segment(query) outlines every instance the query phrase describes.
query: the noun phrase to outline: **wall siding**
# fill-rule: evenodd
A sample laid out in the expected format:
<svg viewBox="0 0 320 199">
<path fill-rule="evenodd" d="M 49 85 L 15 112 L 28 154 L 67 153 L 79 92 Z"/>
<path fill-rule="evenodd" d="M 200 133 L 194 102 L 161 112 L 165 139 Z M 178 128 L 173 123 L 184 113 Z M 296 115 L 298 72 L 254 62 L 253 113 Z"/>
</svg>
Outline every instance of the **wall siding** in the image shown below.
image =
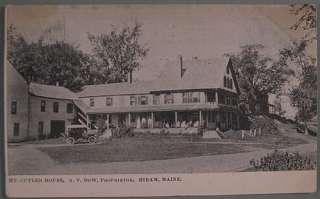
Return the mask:
<svg viewBox="0 0 320 199">
<path fill-rule="evenodd" d="M 70 125 L 73 118 L 74 118 L 75 114 L 75 110 L 73 110 L 73 113 L 67 113 L 67 103 L 72 103 L 72 100 L 52 99 L 47 98 L 32 96 L 30 96 L 30 110 L 31 114 L 30 125 L 30 134 L 31 138 L 38 138 L 38 124 L 41 120 L 44 124 L 43 133 L 45 135 L 49 135 L 50 133 L 50 128 L 51 120 L 64 120 L 66 123 L 66 125 Z M 46 108 L 45 112 L 41 112 L 40 106 L 41 102 L 41 100 L 45 100 L 46 102 Z M 53 112 L 53 103 L 55 102 L 59 102 L 59 112 L 57 113 Z"/>
<path fill-rule="evenodd" d="M 28 135 L 28 87 L 27 83 L 17 71 L 13 68 L 14 67 L 7 62 L 6 69 L 6 122 L 7 138 L 9 142 L 14 142 L 26 140 Z M 17 114 L 11 114 L 11 105 L 12 101 L 17 101 Z M 13 133 L 14 123 L 19 123 L 19 136 L 14 136 Z"/>
</svg>

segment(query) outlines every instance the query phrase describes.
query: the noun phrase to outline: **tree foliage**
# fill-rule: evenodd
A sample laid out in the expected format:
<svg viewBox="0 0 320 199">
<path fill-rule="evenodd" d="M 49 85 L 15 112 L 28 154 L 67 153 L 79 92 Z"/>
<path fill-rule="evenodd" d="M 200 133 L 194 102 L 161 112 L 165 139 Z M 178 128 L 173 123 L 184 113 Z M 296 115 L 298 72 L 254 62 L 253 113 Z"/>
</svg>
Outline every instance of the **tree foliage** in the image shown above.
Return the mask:
<svg viewBox="0 0 320 199">
<path fill-rule="evenodd" d="M 290 98 L 293 106 L 297 107 L 298 111 L 297 116 L 296 116 L 298 120 L 303 121 L 306 126 L 306 121 L 314 117 L 317 113 L 317 73 L 316 58 L 308 55 L 307 50 L 308 46 L 312 42 L 316 40 L 315 32 L 316 26 L 316 5 L 308 4 L 302 5 L 291 5 L 291 10 L 293 15 L 297 16 L 297 22 L 290 27 L 294 30 L 302 29 L 305 34 L 299 41 L 295 41 L 292 46 L 288 48 L 284 48 L 281 52 L 286 55 L 289 60 L 297 65 L 300 70 L 300 73 L 298 77 L 299 84 L 290 91 Z"/>
<path fill-rule="evenodd" d="M 274 94 L 278 92 L 281 88 L 284 83 L 288 80 L 288 76 L 295 74 L 288 66 L 286 62 L 286 58 L 284 56 L 280 56 L 279 60 L 274 60 L 271 58 L 263 55 L 261 52 L 264 48 L 264 46 L 260 44 L 251 44 L 251 45 L 240 46 L 240 52 L 235 54 L 233 53 L 225 55 L 231 58 L 233 62 L 236 69 L 237 77 L 241 91 L 240 99 L 249 105 L 250 112 L 255 113 L 257 112 L 256 107 L 260 105 L 268 105 L 264 103 L 266 103 L 267 95 L 272 93 Z"/>
<path fill-rule="evenodd" d="M 306 34 L 304 39 L 309 40 L 315 40 L 316 38 L 315 32 L 314 31 L 316 27 L 316 5 L 312 4 L 307 4 L 299 5 L 293 4 L 295 5 L 291 5 L 290 8 L 291 14 L 295 15 L 297 18 L 297 20 L 290 28 L 294 30 L 302 29 L 302 30 L 306 31 Z"/>
<path fill-rule="evenodd" d="M 290 98 L 293 106 L 299 109 L 298 110 L 297 119 L 301 121 L 305 121 L 310 119 L 316 115 L 317 109 L 317 72 L 316 59 L 306 54 L 307 41 L 305 40 L 298 42 L 294 42 L 290 48 L 286 48 L 282 50 L 282 53 L 287 55 L 289 60 L 294 63 L 299 67 L 300 71 L 298 78 L 299 84 L 291 89 L 290 94 Z"/>
<path fill-rule="evenodd" d="M 141 67 L 140 61 L 147 55 L 148 49 L 139 43 L 139 38 L 141 35 L 141 25 L 137 24 L 132 28 L 126 27 L 119 32 L 114 28 L 110 33 L 106 34 L 102 34 L 96 35 L 89 34 L 88 37 L 93 47 L 93 54 L 95 58 L 96 62 L 96 70 L 98 71 L 96 79 L 98 83 L 104 83 L 123 82 L 128 80 L 128 73 L 129 73 Z"/>
<path fill-rule="evenodd" d="M 138 39 L 141 34 L 141 26 L 137 25 L 132 29 L 128 26 L 118 33 L 115 29 L 108 34 L 101 34 L 96 36 L 89 34 L 89 39 L 93 46 L 94 55 L 92 56 L 81 51 L 78 46 L 67 43 L 64 41 L 46 42 L 41 39 L 31 42 L 26 41 L 22 34 L 18 33 L 14 26 L 11 25 L 8 30 L 8 59 L 28 82 L 37 82 L 52 85 L 58 84 L 74 91 L 80 90 L 83 85 L 127 81 L 127 74 L 132 71 L 140 67 L 140 62 L 142 58 L 146 56 L 148 50 L 139 44 Z"/>
<path fill-rule="evenodd" d="M 13 65 L 28 82 L 36 82 L 50 85 L 54 85 L 58 84 L 75 91 L 79 90 L 83 84 L 84 84 L 88 81 L 88 77 L 85 76 L 87 67 L 91 64 L 90 57 L 74 46 L 63 41 L 57 41 L 53 43 L 46 43 L 41 40 L 34 42 L 27 42 L 21 34 L 17 33 L 16 29 L 12 25 L 8 32 L 8 59 Z"/>
</svg>

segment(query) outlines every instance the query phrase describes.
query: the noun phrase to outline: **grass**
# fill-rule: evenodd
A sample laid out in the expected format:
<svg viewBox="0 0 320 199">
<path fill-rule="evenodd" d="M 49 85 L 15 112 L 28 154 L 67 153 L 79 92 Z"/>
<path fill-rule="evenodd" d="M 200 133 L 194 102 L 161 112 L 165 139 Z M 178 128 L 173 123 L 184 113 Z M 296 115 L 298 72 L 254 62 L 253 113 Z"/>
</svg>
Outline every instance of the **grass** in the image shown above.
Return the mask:
<svg viewBox="0 0 320 199">
<path fill-rule="evenodd" d="M 253 145 L 251 145 L 259 148 L 270 149 L 278 149 L 285 148 L 298 145 L 299 144 L 306 144 L 307 142 L 303 140 L 298 138 L 290 137 L 280 134 L 268 134 L 258 137 L 253 137 L 243 141 L 244 142 L 252 143 L 257 142 L 259 142 L 259 144 Z"/>
<path fill-rule="evenodd" d="M 234 132 L 233 136 L 229 136 L 228 138 L 222 140 L 222 142 L 227 142 L 240 143 L 244 144 L 245 143 L 251 144 L 250 146 L 267 149 L 278 149 L 285 148 L 298 145 L 301 144 L 307 144 L 308 142 L 302 139 L 297 137 L 284 134 L 282 132 L 274 133 L 267 133 L 260 135 L 262 136 L 250 137 L 246 137 L 243 141 L 241 138 L 240 131 L 234 131 Z M 294 134 L 297 132 L 291 132 Z"/>
<path fill-rule="evenodd" d="M 25 142 L 25 143 L 36 144 L 61 144 L 66 143 L 64 138 L 62 137 L 58 137 L 60 138 L 51 138 L 39 140 L 34 140 Z"/>
<path fill-rule="evenodd" d="M 104 143 L 92 145 L 75 145 L 51 147 L 38 147 L 39 150 L 45 153 L 55 161 L 62 164 L 86 162 L 86 163 L 93 162 L 114 162 L 137 161 L 158 160 L 180 158 L 210 155 L 225 154 L 245 152 L 246 151 L 243 147 L 235 145 L 225 145 L 209 143 L 197 143 L 188 141 L 188 138 L 178 137 L 159 136 L 151 135 L 153 136 L 135 137 L 127 137 L 104 142 Z"/>
</svg>

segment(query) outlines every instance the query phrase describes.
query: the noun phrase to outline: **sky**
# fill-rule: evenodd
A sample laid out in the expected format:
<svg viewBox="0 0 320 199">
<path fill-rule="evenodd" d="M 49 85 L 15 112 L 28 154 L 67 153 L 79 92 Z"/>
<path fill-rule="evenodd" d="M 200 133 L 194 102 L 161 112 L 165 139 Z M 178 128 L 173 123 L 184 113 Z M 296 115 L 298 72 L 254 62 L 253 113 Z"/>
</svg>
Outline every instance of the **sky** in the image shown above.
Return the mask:
<svg viewBox="0 0 320 199">
<path fill-rule="evenodd" d="M 144 80 L 151 80 L 163 71 L 166 62 L 177 59 L 180 54 L 185 60 L 194 57 L 201 59 L 209 59 L 222 56 L 226 53 L 238 52 L 241 45 L 260 43 L 265 46 L 265 54 L 273 57 L 277 55 L 279 49 L 290 46 L 291 42 L 302 37 L 303 32 L 288 29 L 296 20 L 296 16 L 289 13 L 289 5 L 208 5 L 202 4 L 200 5 L 119 5 L 55 6 L 13 6 L 7 8 L 7 24 L 13 24 L 29 41 L 38 39 L 42 35 L 51 27 L 55 30 L 45 35 L 51 38 L 58 38 L 77 45 L 86 52 L 91 53 L 91 46 L 87 37 L 88 33 L 95 34 L 108 33 L 114 28 L 121 30 L 126 25 L 132 26 L 137 22 L 142 24 L 142 35 L 140 39 L 141 44 L 149 48 L 148 54 L 142 62 L 142 68 L 133 74 L 135 79 Z M 308 50 L 312 54 L 316 55 L 315 45 Z"/>
</svg>

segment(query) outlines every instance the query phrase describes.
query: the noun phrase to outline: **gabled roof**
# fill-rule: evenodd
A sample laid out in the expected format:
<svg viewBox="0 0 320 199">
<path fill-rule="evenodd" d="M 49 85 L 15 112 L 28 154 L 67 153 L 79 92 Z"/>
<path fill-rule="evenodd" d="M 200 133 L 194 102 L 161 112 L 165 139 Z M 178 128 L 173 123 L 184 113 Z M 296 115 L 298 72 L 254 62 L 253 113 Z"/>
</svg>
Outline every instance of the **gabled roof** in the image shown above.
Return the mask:
<svg viewBox="0 0 320 199">
<path fill-rule="evenodd" d="M 70 100 L 78 98 L 77 97 L 77 95 L 68 89 L 64 87 L 58 86 L 47 85 L 36 83 L 30 83 L 29 90 L 29 92 L 33 95 L 40 97 L 52 98 L 57 99 L 70 99 Z"/>
<path fill-rule="evenodd" d="M 179 61 L 168 62 L 164 68 L 164 72 L 160 76 L 159 85 L 157 90 L 161 91 L 168 90 L 176 90 L 197 89 L 201 89 L 222 88 L 223 84 L 223 76 L 225 72 L 228 63 L 228 59 L 224 58 L 216 58 L 205 60 L 200 59 L 184 60 L 183 63 L 183 67 L 185 70 L 184 74 L 181 79 L 180 72 L 180 65 Z"/>
<path fill-rule="evenodd" d="M 27 82 L 23 77 L 14 67 L 7 59 L 6 62 L 6 72 L 7 78 L 11 76 L 15 76 L 18 80 L 19 78 L 19 81 L 24 82 L 26 85 L 27 83 Z"/>
<path fill-rule="evenodd" d="M 74 99 L 73 101 L 76 106 L 84 113 L 86 114 L 90 109 L 90 107 L 85 104 L 82 100 L 78 99 Z"/>
<path fill-rule="evenodd" d="M 226 58 L 217 58 L 213 59 L 205 60 L 195 59 L 183 61 L 183 66 L 186 70 L 182 78 L 181 79 L 180 72 L 180 65 L 179 61 L 172 61 L 167 63 L 164 68 L 164 72 L 158 78 L 153 81 L 142 81 L 130 83 L 126 82 L 120 83 L 103 84 L 99 85 L 88 85 L 80 92 L 78 94 L 79 97 L 99 96 L 110 95 L 146 94 L 147 93 L 154 92 L 182 90 L 210 89 L 217 88 L 223 88 L 223 76 L 226 70 L 226 68 L 230 60 Z"/>
<path fill-rule="evenodd" d="M 131 83 L 127 82 L 117 83 L 104 84 L 94 85 L 88 85 L 84 86 L 82 91 L 78 93 L 79 98 L 80 97 L 94 96 L 111 95 L 115 95 L 136 94 L 140 94 L 149 93 L 151 89 L 153 82 L 151 81 L 143 81 L 139 82 L 135 82 Z"/>
</svg>

